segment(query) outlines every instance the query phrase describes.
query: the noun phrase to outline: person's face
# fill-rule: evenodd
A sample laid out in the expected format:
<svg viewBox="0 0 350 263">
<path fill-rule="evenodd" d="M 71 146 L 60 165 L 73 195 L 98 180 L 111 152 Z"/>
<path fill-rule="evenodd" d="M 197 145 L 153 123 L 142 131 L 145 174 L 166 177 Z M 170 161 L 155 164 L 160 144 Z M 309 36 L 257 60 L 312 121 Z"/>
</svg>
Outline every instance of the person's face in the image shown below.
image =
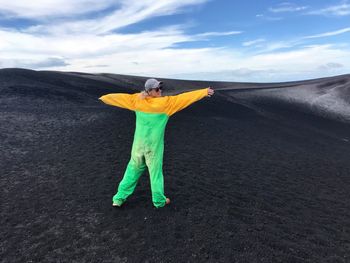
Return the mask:
<svg viewBox="0 0 350 263">
<path fill-rule="evenodd" d="M 152 89 L 149 91 L 149 95 L 152 97 L 161 97 L 162 90 L 159 88 L 155 88 L 157 89 Z"/>
</svg>

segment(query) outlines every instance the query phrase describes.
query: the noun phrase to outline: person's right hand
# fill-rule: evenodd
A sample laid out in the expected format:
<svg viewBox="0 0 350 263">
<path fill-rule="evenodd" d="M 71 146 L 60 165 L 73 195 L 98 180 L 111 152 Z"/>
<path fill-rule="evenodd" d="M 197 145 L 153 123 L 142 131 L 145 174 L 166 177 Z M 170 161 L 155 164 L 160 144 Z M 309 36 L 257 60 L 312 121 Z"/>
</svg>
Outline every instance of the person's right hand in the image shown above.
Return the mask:
<svg viewBox="0 0 350 263">
<path fill-rule="evenodd" d="M 212 87 L 208 87 L 208 95 L 206 96 L 211 97 L 214 93 L 214 89 L 213 91 Z"/>
</svg>

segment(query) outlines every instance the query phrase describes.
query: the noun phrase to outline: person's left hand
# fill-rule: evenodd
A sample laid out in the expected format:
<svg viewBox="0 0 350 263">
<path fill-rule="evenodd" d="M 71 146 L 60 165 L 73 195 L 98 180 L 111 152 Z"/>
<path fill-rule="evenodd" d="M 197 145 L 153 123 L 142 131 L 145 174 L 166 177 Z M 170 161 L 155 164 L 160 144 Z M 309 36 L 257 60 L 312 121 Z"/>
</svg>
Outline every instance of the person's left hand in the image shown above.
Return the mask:
<svg viewBox="0 0 350 263">
<path fill-rule="evenodd" d="M 208 95 L 206 96 L 211 97 L 214 93 L 214 89 L 213 91 L 212 87 L 208 87 Z"/>
</svg>

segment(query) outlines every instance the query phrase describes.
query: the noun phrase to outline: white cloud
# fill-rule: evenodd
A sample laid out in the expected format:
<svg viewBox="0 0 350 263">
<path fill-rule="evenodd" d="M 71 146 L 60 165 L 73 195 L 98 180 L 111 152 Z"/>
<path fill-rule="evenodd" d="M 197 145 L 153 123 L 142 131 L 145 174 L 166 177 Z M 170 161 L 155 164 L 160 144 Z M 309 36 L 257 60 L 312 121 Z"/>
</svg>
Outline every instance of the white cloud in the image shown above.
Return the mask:
<svg viewBox="0 0 350 263">
<path fill-rule="evenodd" d="M 343 3 L 338 5 L 330 6 L 326 8 L 321 9 L 308 12 L 308 14 L 313 15 L 335 16 L 345 16 L 350 15 L 350 4 L 346 2 Z"/>
<path fill-rule="evenodd" d="M 279 4 L 275 7 L 271 7 L 270 6 L 269 11 L 274 13 L 291 12 L 297 12 L 305 10 L 309 7 L 305 6 L 298 6 L 292 3 L 286 2 L 285 3 L 281 3 Z"/>
<path fill-rule="evenodd" d="M 278 50 L 295 48 L 304 44 L 305 44 L 306 40 L 310 39 L 314 39 L 332 36 L 343 34 L 349 32 L 350 32 L 350 28 L 344 28 L 338 30 L 327 32 L 322 33 L 315 35 L 306 36 L 288 40 L 280 41 L 275 41 L 271 42 L 261 38 L 254 40 L 245 42 L 244 41 L 242 45 L 246 47 L 253 46 L 255 46 L 255 54 L 267 53 Z M 337 44 L 340 49 L 343 48 L 341 44 Z M 347 48 L 346 44 L 344 47 Z"/>
<path fill-rule="evenodd" d="M 182 74 L 174 75 L 171 77 L 190 80 L 199 80 L 214 81 L 212 80 L 225 81 L 245 82 L 249 81 L 262 82 L 268 78 L 270 82 L 272 77 L 278 75 L 278 71 L 272 69 L 260 70 L 254 70 L 247 68 L 238 68 L 238 69 L 207 72 L 184 73 Z"/>
<path fill-rule="evenodd" d="M 344 65 L 339 63 L 330 62 L 319 66 L 318 68 L 321 70 L 330 70 L 342 68 L 344 67 Z"/>
<path fill-rule="evenodd" d="M 23 32 L 4 30 L 0 30 L 0 38 L 6 40 L 0 43 L 0 50 L 2 51 L 0 57 L 4 67 L 19 65 L 22 58 L 24 66 L 31 64 L 40 65 L 41 61 L 48 57 L 61 57 L 69 66 L 61 67 L 57 67 L 58 70 L 80 70 L 84 71 L 86 67 L 90 70 L 100 70 L 95 65 L 109 65 L 106 70 L 117 72 L 122 72 L 126 74 L 129 72 L 149 73 L 156 70 L 163 73 L 170 70 L 175 71 L 186 68 L 186 64 L 193 68 L 193 63 L 199 62 L 201 56 L 217 62 L 216 64 L 220 63 L 220 54 L 216 59 L 216 52 L 220 53 L 220 49 L 171 49 L 176 43 L 196 41 L 206 39 L 210 36 L 232 35 L 234 32 L 209 32 L 191 36 L 186 34 L 181 30 L 181 26 L 173 26 L 160 29 L 156 31 L 150 31 L 132 34 L 109 34 L 103 35 L 85 34 L 69 35 L 62 37 L 59 35 L 33 35 Z M 170 60 L 174 65 L 172 68 L 167 66 Z"/>
<path fill-rule="evenodd" d="M 79 71 L 87 71 L 86 65 L 92 67 L 87 69 L 90 72 L 100 72 L 101 68 L 93 67 L 94 64 L 109 65 L 103 71 L 117 73 L 150 76 L 171 77 L 194 79 L 204 79 L 213 80 L 270 82 L 273 81 L 286 81 L 327 76 L 327 74 L 344 74 L 349 72 L 350 68 L 350 63 L 347 58 L 350 57 L 350 49 L 344 50 L 340 50 L 331 45 L 314 46 L 304 47 L 297 50 L 254 55 L 245 54 L 231 49 L 214 49 L 210 48 L 198 49 L 169 49 L 127 52 L 127 50 L 118 54 L 107 55 L 92 59 L 85 58 L 70 60 L 71 65 L 64 68 L 68 70 Z M 330 63 L 334 63 L 331 65 L 343 65 L 343 67 L 329 67 Z M 328 68 L 319 66 L 328 63 Z"/>
<path fill-rule="evenodd" d="M 255 16 L 259 19 L 261 19 L 269 21 L 279 21 L 283 19 L 284 18 L 280 17 L 267 16 L 263 14 L 258 14 Z"/>
<path fill-rule="evenodd" d="M 226 32 L 209 32 L 198 34 L 196 36 L 201 38 L 204 37 L 204 38 L 207 37 L 224 36 L 226 36 L 240 34 L 243 32 L 241 31 L 230 31 Z"/>
<path fill-rule="evenodd" d="M 30 58 L 6 59 L 1 59 L 2 61 L 1 65 L 2 64 L 6 65 L 6 67 L 12 67 L 10 68 L 17 67 L 35 69 L 47 68 L 47 69 L 55 67 L 62 67 L 70 65 L 64 61 L 66 60 L 58 57 L 49 57 L 47 58 L 34 59 Z"/>
<path fill-rule="evenodd" d="M 62 35 L 71 34 L 105 34 L 107 33 L 141 21 L 159 16 L 164 16 L 184 12 L 184 8 L 193 5 L 201 4 L 209 0 L 184 0 L 180 1 L 174 0 L 166 0 L 158 1 L 146 0 L 142 1 L 134 0 L 124 0 L 119 2 L 120 4 L 119 8 L 105 16 L 98 18 L 75 21 L 62 22 L 58 24 L 41 25 L 37 25 L 29 28 L 26 32 L 40 34 L 58 34 Z"/>
<path fill-rule="evenodd" d="M 350 32 L 350 27 L 346 28 L 344 28 L 339 30 L 328 32 L 323 33 L 315 35 L 307 36 L 303 38 L 305 39 L 320 38 L 325 37 L 337 35 L 342 34 L 349 32 Z"/>
<path fill-rule="evenodd" d="M 279 81 L 284 79 L 285 80 L 301 79 L 325 76 L 325 72 L 318 71 L 318 67 L 326 62 L 338 63 L 344 65 L 344 67 L 339 69 L 338 73 L 348 73 L 350 69 L 350 61 L 346 58 L 350 57 L 350 49 L 339 50 L 338 47 L 331 45 L 313 45 L 289 51 L 281 52 L 277 52 L 266 54 L 262 54 L 254 56 L 245 61 L 241 62 L 240 66 L 252 69 L 259 69 L 263 70 L 272 69 L 278 72 L 274 78 Z"/>
<path fill-rule="evenodd" d="M 253 62 L 259 67 L 264 68 L 273 66 L 278 68 L 280 66 L 285 67 L 286 65 L 299 67 L 300 69 L 304 65 L 316 65 L 323 63 L 331 58 L 339 56 L 341 54 L 348 54 L 349 51 L 345 52 L 337 49 L 335 46 L 329 45 L 311 45 L 296 50 L 281 52 L 277 52 L 266 54 L 260 54 L 252 57 L 249 62 Z M 344 64 L 348 64 L 348 62 Z"/>
<path fill-rule="evenodd" d="M 270 53 L 279 50 L 285 49 L 289 49 L 294 48 L 302 43 L 300 40 L 296 39 L 294 40 L 284 41 L 280 41 L 266 42 L 268 41 L 262 42 L 256 46 L 254 46 L 259 48 L 257 49 L 255 49 L 254 53 L 257 54 Z"/>
<path fill-rule="evenodd" d="M 115 5 L 115 1 L 111 0 L 101 0 L 97 1 L 93 0 L 76 0 L 72 1 L 68 0 L 37 0 L 33 1 L 13 0 L 10 1 L 6 0 L 0 0 L 0 14 L 6 17 L 10 17 L 29 18 L 39 20 L 46 18 L 61 17 L 66 17 L 99 11 Z"/>
<path fill-rule="evenodd" d="M 350 50 L 348 46 L 317 45 L 304 47 L 300 47 L 296 50 L 292 50 L 276 52 L 276 50 L 302 43 L 300 40 L 270 43 L 261 41 L 264 46 L 261 50 L 253 54 L 240 49 L 228 48 L 210 48 L 172 49 L 173 45 L 180 42 L 196 41 L 201 38 L 196 35 L 192 36 L 185 33 L 180 26 L 172 26 L 152 31 L 130 34 L 110 34 L 102 35 L 86 34 L 68 35 L 62 38 L 58 35 L 32 35 L 24 32 L 0 30 L 0 39 L 4 40 L 0 44 L 2 67 L 28 67 L 42 69 L 92 72 L 106 72 L 150 76 L 195 78 L 238 81 L 255 81 L 259 82 L 282 81 L 319 77 L 337 73 L 342 74 L 350 71 Z M 214 33 L 210 32 L 204 36 L 221 35 L 226 32 Z M 343 65 L 343 67 L 330 67 L 329 63 Z"/>
<path fill-rule="evenodd" d="M 266 41 L 265 39 L 261 38 L 257 39 L 251 41 L 247 41 L 242 43 L 243 46 L 250 46 L 258 44 Z"/>
<path fill-rule="evenodd" d="M 0 30 L 0 38 L 4 40 L 0 44 L 0 48 L 6 56 L 19 56 L 28 54 L 34 56 L 39 55 L 70 57 L 68 58 L 95 57 L 102 56 L 106 54 L 118 54 L 125 51 L 132 52 L 140 50 L 144 52 L 151 50 L 159 50 L 172 47 L 175 44 L 182 42 L 188 42 L 206 39 L 210 36 L 232 35 L 232 32 L 211 32 L 194 35 L 187 35 L 182 31 L 181 26 L 172 26 L 159 29 L 155 31 L 149 31 L 132 34 L 110 34 L 102 35 L 86 34 L 66 35 L 64 38 L 59 35 L 49 35 L 45 36 L 28 34 L 30 33 L 5 30 Z"/>
<path fill-rule="evenodd" d="M 177 74 L 173 77 L 181 78 L 182 76 L 187 79 L 196 79 L 225 81 L 236 81 L 273 82 L 288 81 L 317 78 L 331 75 L 344 74 L 349 73 L 350 69 L 350 61 L 346 58 L 350 57 L 350 49 L 340 50 L 335 46 L 329 45 L 316 45 L 312 46 L 304 47 L 296 50 L 255 55 L 250 56 L 246 54 L 241 57 L 230 54 L 230 50 L 226 50 L 227 62 L 227 67 L 224 69 L 220 68 L 208 70 L 202 67 L 197 67 L 197 72 L 183 72 L 183 74 Z"/>
</svg>

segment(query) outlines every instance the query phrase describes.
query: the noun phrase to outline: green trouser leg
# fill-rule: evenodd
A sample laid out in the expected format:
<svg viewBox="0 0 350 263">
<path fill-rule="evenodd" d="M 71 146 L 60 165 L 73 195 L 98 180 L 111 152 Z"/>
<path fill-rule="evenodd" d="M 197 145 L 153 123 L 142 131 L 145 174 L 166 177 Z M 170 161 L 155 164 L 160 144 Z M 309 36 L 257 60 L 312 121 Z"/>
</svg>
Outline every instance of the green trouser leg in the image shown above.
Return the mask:
<svg viewBox="0 0 350 263">
<path fill-rule="evenodd" d="M 133 155 L 132 155 L 130 160 L 128 164 L 123 178 L 118 187 L 118 189 L 117 193 L 113 197 L 113 202 L 121 204 L 124 203 L 127 198 L 133 193 L 139 178 L 145 170 L 146 168 L 145 162 L 143 156 L 137 155 L 139 156 Z"/>
<path fill-rule="evenodd" d="M 162 167 L 163 166 L 162 161 L 163 163 L 163 150 L 161 149 L 157 149 L 157 151 L 152 151 L 146 152 L 145 157 L 149 172 L 150 176 L 150 180 L 152 195 L 152 201 L 155 207 L 158 208 L 165 206 L 166 200 L 166 198 L 164 194 L 164 183 Z"/>
</svg>

